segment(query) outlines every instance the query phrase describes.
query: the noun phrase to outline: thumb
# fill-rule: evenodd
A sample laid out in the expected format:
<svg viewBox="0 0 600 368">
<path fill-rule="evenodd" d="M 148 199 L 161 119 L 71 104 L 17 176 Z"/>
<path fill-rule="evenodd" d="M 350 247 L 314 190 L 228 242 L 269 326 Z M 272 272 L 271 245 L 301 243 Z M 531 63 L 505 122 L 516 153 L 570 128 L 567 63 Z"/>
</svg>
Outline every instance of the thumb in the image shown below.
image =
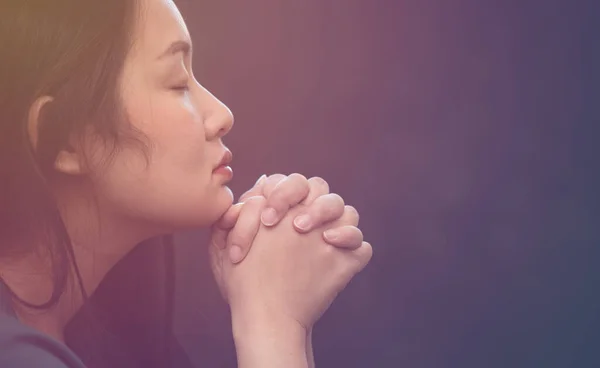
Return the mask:
<svg viewBox="0 0 600 368">
<path fill-rule="evenodd" d="M 227 266 L 224 261 L 228 257 L 225 253 L 225 247 L 227 232 L 221 229 L 213 228 L 213 233 L 211 239 L 211 243 L 209 247 L 209 252 L 210 266 L 222 297 L 226 301 L 228 300 L 227 295 L 227 286 L 224 278 L 225 276 L 224 270 Z"/>
<path fill-rule="evenodd" d="M 227 235 L 227 246 L 231 262 L 235 264 L 241 262 L 245 257 L 249 251 L 259 230 L 261 225 L 260 218 L 260 213 L 264 208 L 266 201 L 263 196 L 256 196 L 248 199 L 241 211 L 239 218 L 234 227 Z"/>
<path fill-rule="evenodd" d="M 227 244 L 227 240 L 228 230 L 222 229 L 216 226 L 211 227 L 210 242 L 210 250 L 221 250 L 225 249 Z"/>
<path fill-rule="evenodd" d="M 242 207 L 244 203 L 241 202 L 231 206 L 214 225 L 214 227 L 224 230 L 228 230 L 232 229 L 235 225 L 239 216 Z"/>
</svg>

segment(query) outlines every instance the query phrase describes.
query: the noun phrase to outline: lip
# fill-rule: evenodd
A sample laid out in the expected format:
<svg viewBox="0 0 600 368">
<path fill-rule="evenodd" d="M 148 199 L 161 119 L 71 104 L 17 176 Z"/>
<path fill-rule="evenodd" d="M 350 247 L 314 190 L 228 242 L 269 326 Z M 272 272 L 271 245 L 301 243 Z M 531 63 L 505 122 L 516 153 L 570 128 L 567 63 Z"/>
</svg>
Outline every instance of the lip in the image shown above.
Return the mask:
<svg viewBox="0 0 600 368">
<path fill-rule="evenodd" d="M 232 152 L 228 149 L 226 149 L 223 154 L 220 161 L 217 166 L 214 167 L 213 171 L 218 169 L 222 167 L 228 166 L 232 161 L 233 157 Z"/>
</svg>

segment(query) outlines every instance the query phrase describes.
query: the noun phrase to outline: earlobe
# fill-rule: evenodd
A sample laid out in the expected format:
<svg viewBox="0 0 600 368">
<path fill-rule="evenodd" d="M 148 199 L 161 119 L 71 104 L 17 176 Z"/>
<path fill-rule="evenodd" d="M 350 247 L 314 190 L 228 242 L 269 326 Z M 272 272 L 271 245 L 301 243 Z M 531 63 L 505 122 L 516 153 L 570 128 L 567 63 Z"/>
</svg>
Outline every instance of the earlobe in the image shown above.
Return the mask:
<svg viewBox="0 0 600 368">
<path fill-rule="evenodd" d="M 73 151 L 63 150 L 58 153 L 55 161 L 54 168 L 59 172 L 70 175 L 80 175 L 85 173 L 85 170 L 83 166 L 80 161 L 80 155 Z"/>
<path fill-rule="evenodd" d="M 85 172 L 80 155 L 76 150 L 69 147 L 65 147 L 59 151 L 54 162 L 54 168 L 59 172 L 70 175 L 79 175 Z M 42 109 L 54 100 L 54 98 L 50 96 L 42 96 L 35 100 L 30 109 L 28 117 L 28 131 L 30 144 L 33 150 L 37 152 L 39 140 L 39 126 Z"/>
</svg>

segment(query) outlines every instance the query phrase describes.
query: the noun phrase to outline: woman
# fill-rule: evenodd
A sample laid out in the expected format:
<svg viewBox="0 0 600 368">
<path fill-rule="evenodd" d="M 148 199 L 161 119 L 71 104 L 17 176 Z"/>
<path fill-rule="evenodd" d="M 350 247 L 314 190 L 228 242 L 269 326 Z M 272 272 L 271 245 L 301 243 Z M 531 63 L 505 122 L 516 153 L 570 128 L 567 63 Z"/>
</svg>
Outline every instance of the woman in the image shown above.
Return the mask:
<svg viewBox="0 0 600 368">
<path fill-rule="evenodd" d="M 362 241 L 357 213 L 337 196 L 328 193 L 327 184 L 317 178 L 307 180 L 300 175 L 263 177 L 235 206 L 226 183 L 231 179 L 230 154 L 220 140 L 234 124 L 230 111 L 193 78 L 190 39 L 184 21 L 171 0 L 69 0 L 45 1 L 0 0 L 0 44 L 3 54 L 0 63 L 0 214 L 0 270 L 4 316 L 0 316 L 0 367 L 24 367 L 177 366 L 171 344 L 171 249 L 168 244 L 158 246 L 165 281 L 156 296 L 166 302 L 155 309 L 164 316 L 150 333 L 137 321 L 118 319 L 121 301 L 113 299 L 92 311 L 90 300 L 107 288 L 107 274 L 129 253 L 150 245 L 153 239 L 182 229 L 213 226 L 211 242 L 212 265 L 218 284 L 231 309 L 233 333 L 240 367 L 304 367 L 312 365 L 311 327 L 339 292 L 371 258 L 371 245 Z M 155 324 L 158 314 L 146 313 L 148 305 L 140 303 L 137 314 L 151 316 L 144 321 Z M 77 329 L 70 328 L 81 314 L 86 317 Z M 111 335 L 112 345 L 96 337 Z M 136 339 L 151 341 L 146 345 L 136 345 Z M 126 332 L 144 330 L 134 338 Z M 108 285 L 118 287 L 125 278 Z"/>
</svg>

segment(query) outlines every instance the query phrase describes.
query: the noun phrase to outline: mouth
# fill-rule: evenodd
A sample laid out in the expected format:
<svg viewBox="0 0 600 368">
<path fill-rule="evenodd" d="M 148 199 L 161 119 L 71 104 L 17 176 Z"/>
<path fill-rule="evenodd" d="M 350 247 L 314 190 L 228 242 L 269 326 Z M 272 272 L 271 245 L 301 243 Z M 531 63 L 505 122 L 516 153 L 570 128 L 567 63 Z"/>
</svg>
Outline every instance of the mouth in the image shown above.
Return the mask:
<svg viewBox="0 0 600 368">
<path fill-rule="evenodd" d="M 230 181 L 233 176 L 233 171 L 230 166 L 229 166 L 232 160 L 233 156 L 231 152 L 227 148 L 223 154 L 222 158 L 218 164 L 213 170 L 213 174 L 218 176 L 224 178 L 225 181 Z"/>
<path fill-rule="evenodd" d="M 231 164 L 233 157 L 232 152 L 228 149 L 226 149 L 223 154 L 220 161 L 217 165 L 213 170 L 214 171 L 218 170 L 221 168 L 227 167 Z"/>
</svg>

